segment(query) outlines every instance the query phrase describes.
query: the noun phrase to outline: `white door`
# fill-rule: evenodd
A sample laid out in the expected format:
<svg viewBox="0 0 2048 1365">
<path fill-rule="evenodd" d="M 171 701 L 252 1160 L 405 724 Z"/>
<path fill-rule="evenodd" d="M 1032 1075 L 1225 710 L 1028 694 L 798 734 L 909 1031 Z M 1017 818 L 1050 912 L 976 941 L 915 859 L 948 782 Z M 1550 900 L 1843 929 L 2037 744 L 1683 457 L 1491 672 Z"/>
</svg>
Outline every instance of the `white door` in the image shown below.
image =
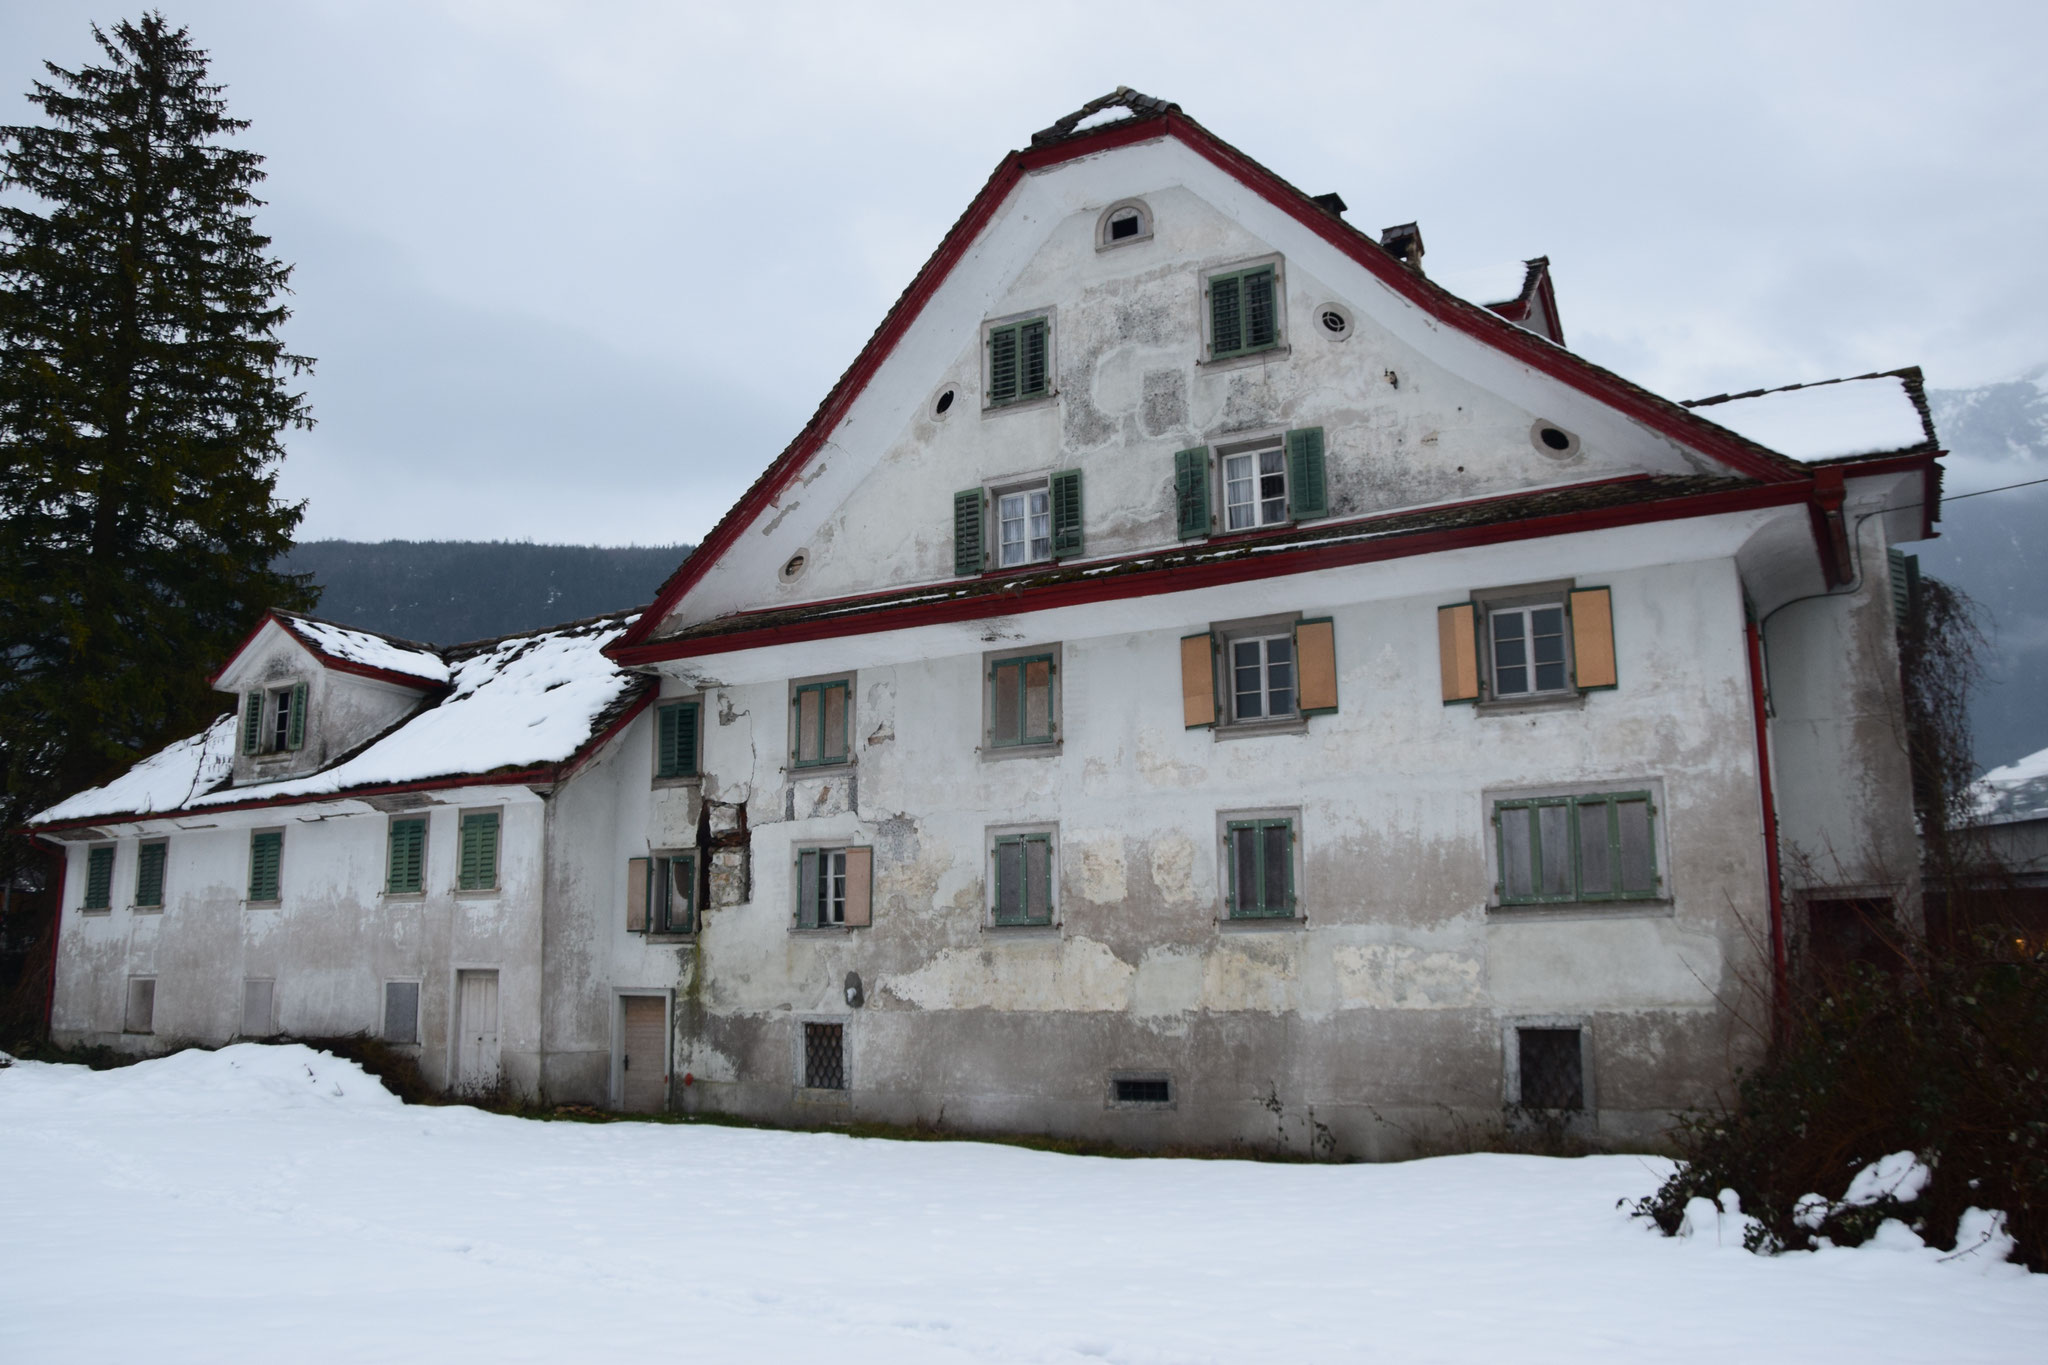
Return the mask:
<svg viewBox="0 0 2048 1365">
<path fill-rule="evenodd" d="M 499 1042 L 498 973 L 492 970 L 459 972 L 456 1090 L 463 1093 L 474 1094 L 494 1089 L 498 1085 L 500 1060 Z"/>
</svg>

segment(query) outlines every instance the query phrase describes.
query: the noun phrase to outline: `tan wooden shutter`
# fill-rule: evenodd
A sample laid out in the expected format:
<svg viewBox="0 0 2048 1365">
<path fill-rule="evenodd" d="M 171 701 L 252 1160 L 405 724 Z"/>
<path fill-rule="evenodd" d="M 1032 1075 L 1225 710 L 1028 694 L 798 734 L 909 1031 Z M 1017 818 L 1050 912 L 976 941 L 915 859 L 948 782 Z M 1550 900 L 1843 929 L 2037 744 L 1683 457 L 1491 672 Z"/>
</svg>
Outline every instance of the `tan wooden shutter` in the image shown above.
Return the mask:
<svg viewBox="0 0 2048 1365">
<path fill-rule="evenodd" d="M 628 860 L 627 887 L 627 928 L 629 932 L 646 932 L 647 926 L 650 858 L 634 858 Z"/>
<path fill-rule="evenodd" d="M 872 886 L 872 849 L 868 847 L 848 847 L 845 851 L 845 877 L 844 924 L 848 926 L 867 926 L 871 924 Z"/>
<path fill-rule="evenodd" d="M 1479 695 L 1477 658 L 1476 609 L 1472 603 L 1460 603 L 1439 608 L 1438 628 L 1443 701 L 1447 704 L 1477 700 Z"/>
<path fill-rule="evenodd" d="M 1580 689 L 1612 688 L 1618 685 L 1612 623 L 1610 589 L 1601 587 L 1575 591 L 1570 594 L 1571 625 L 1576 682 Z"/>
<path fill-rule="evenodd" d="M 1212 636 L 1205 633 L 1181 638 L 1181 662 L 1185 729 L 1212 726 L 1216 723 L 1216 704 Z"/>
<path fill-rule="evenodd" d="M 1334 627 L 1330 618 L 1302 620 L 1295 629 L 1299 674 L 1298 708 L 1304 714 L 1333 713 L 1338 707 L 1337 676 L 1334 658 Z"/>
</svg>

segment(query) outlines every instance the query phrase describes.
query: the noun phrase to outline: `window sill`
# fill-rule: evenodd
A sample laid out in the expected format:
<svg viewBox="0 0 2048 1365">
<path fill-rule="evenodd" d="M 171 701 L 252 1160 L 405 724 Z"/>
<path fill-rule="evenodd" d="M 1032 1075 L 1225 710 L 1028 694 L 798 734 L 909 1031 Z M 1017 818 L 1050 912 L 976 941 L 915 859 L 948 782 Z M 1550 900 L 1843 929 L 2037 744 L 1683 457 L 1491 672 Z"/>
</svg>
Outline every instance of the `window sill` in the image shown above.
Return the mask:
<svg viewBox="0 0 2048 1365">
<path fill-rule="evenodd" d="M 1051 742 L 1003 746 L 985 745 L 978 750 L 982 762 L 995 762 L 1018 759 L 1058 757 L 1062 751 L 1062 742 L 1055 740 Z"/>
<path fill-rule="evenodd" d="M 78 912 L 81 916 L 90 917 L 107 917 L 111 915 L 111 907 L 80 907 Z"/>
<path fill-rule="evenodd" d="M 847 1106 L 851 1104 L 850 1088 L 829 1089 L 798 1086 L 794 1090 L 794 1097 L 797 1103 L 839 1106 Z"/>
<path fill-rule="evenodd" d="M 1282 721 L 1241 722 L 1211 726 L 1214 738 L 1218 741 L 1266 736 L 1305 734 L 1308 728 L 1308 716 L 1298 716 Z"/>
<path fill-rule="evenodd" d="M 655 790 L 682 787 L 694 788 L 702 786 L 702 774 L 689 774 L 665 777 L 658 775 L 651 779 L 651 788 Z"/>
<path fill-rule="evenodd" d="M 792 936 L 824 938 L 843 937 L 872 926 L 846 925 L 815 926 L 794 925 L 786 931 Z"/>
<path fill-rule="evenodd" d="M 804 765 L 792 764 L 784 770 L 790 779 L 844 775 L 851 772 L 858 766 L 854 760 L 848 759 L 842 761 Z"/>
<path fill-rule="evenodd" d="M 1203 358 L 1197 362 L 1199 370 L 1220 371 L 1262 364 L 1272 360 L 1287 358 L 1291 353 L 1291 345 L 1283 343 L 1255 351 L 1239 353 L 1219 358 Z"/>
<path fill-rule="evenodd" d="M 1616 901 L 1586 901 L 1512 905 L 1488 904 L 1486 912 L 1489 919 L 1501 922 L 1633 918 L 1672 918 L 1675 914 L 1675 903 L 1668 898 Z"/>
<path fill-rule="evenodd" d="M 981 417 L 986 418 L 1013 412 L 1042 409 L 1054 405 L 1060 395 L 1056 389 L 1042 395 L 996 404 L 985 404 L 981 410 Z"/>
<path fill-rule="evenodd" d="M 1575 691 L 1570 693 L 1479 701 L 1474 704 L 1475 711 L 1483 715 L 1513 715 L 1584 709 L 1585 693 Z"/>
<path fill-rule="evenodd" d="M 501 887 L 457 889 L 453 893 L 457 900 L 481 900 L 495 898 L 503 892 Z"/>
<path fill-rule="evenodd" d="M 644 941 L 649 944 L 688 944 L 696 939 L 696 932 L 666 931 L 649 931 L 642 934 Z"/>
<path fill-rule="evenodd" d="M 272 899 L 270 900 L 244 900 L 245 909 L 268 909 L 281 908 L 281 899 Z"/>
<path fill-rule="evenodd" d="M 983 924 L 983 933 L 1003 938 L 1026 939 L 1060 939 L 1063 935 L 1063 926 L 1057 921 L 1001 924 L 990 921 Z"/>
<path fill-rule="evenodd" d="M 129 907 L 130 914 L 143 915 L 159 915 L 163 913 L 165 907 L 158 905 L 136 905 Z"/>
<path fill-rule="evenodd" d="M 1251 933 L 1298 930 L 1306 928 L 1306 918 L 1298 913 L 1290 916 L 1226 917 L 1216 920 L 1218 931 L 1226 933 Z"/>
<path fill-rule="evenodd" d="M 399 892 L 384 891 L 379 893 L 381 900 L 397 902 L 422 902 L 427 898 L 423 889 L 419 891 Z"/>
</svg>

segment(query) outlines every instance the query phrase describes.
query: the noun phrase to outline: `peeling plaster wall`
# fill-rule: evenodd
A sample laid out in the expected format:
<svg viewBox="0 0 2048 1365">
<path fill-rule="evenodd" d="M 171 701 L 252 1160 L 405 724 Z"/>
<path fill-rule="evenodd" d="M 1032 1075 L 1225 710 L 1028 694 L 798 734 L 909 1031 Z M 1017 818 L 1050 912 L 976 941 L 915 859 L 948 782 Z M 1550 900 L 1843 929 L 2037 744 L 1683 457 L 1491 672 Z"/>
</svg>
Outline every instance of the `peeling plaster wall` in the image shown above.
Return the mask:
<svg viewBox="0 0 2048 1365">
<path fill-rule="evenodd" d="M 787 689 L 778 682 L 711 690 L 706 709 L 772 718 L 760 729 L 706 725 L 705 784 L 749 792 L 755 879 L 752 903 L 712 912 L 697 940 L 692 1014 L 679 1020 L 678 1067 L 696 1075 L 687 1104 L 798 1122 L 836 1114 L 1081 1133 L 1132 1142 L 1329 1142 L 1352 1154 L 1392 1155 L 1408 1140 L 1377 1117 L 1428 1127 L 1451 1109 L 1483 1121 L 1500 1113 L 1503 1029 L 1518 1017 L 1571 1015 L 1592 1030 L 1600 1124 L 1617 1135 L 1655 1132 L 1670 1109 L 1701 1100 L 1746 1045 L 1720 1000 L 1738 996 L 1766 910 L 1739 580 L 1729 559 L 1611 575 L 1621 687 L 1560 709 L 1494 714 L 1440 704 L 1434 597 L 1367 602 L 1334 612 L 1341 709 L 1298 734 L 1226 739 L 1180 726 L 1178 639 L 1205 621 L 1165 621 L 1137 634 L 1062 641 L 1061 752 L 1045 758 L 982 758 L 982 656 L 965 654 L 858 671 L 852 769 L 819 775 L 785 772 Z M 1487 790 L 1578 783 L 1656 784 L 1668 902 L 1559 912 L 1492 909 Z M 1221 922 L 1218 812 L 1266 806 L 1300 809 L 1303 924 L 1258 927 Z M 984 856 L 992 827 L 1056 826 L 1059 923 L 1053 930 L 988 926 Z M 794 930 L 793 858 L 800 847 L 874 847 L 874 925 L 853 930 Z M 806 1016 L 847 1022 L 852 1083 L 844 1098 L 796 1088 L 797 1023 Z M 1112 1072 L 1157 1070 L 1175 1077 L 1177 1105 L 1165 1112 L 1116 1110 L 1105 1101 Z M 841 991 L 849 970 L 865 983 L 865 1008 L 850 1010 Z M 1483 550 L 1471 555 L 1472 587 L 1495 586 Z M 840 642 L 858 668 L 863 639 Z M 1056 629 L 1056 611 L 1026 621 Z"/>
<path fill-rule="evenodd" d="M 470 788 L 412 812 L 429 817 L 423 896 L 384 896 L 389 816 L 353 803 L 225 813 L 204 829 L 159 822 L 118 828 L 111 910 L 82 912 L 89 843 L 82 839 L 68 849 L 52 1021 L 55 1038 L 154 1053 L 187 1043 L 219 1045 L 240 1035 L 244 979 L 274 979 L 274 1031 L 306 1037 L 382 1032 L 385 982 L 417 979 L 421 988 L 419 1064 L 431 1084 L 447 1085 L 453 1057 L 451 1031 L 457 970 L 494 968 L 499 974 L 500 1044 L 504 1079 L 519 1092 L 533 1094 L 539 1082 L 543 802 L 527 789 Z M 482 807 L 501 811 L 499 890 L 457 892 L 458 815 Z M 245 904 L 251 830 L 282 828 L 281 905 L 256 909 Z M 139 841 L 168 837 L 164 909 L 139 911 L 132 906 Z M 153 1034 L 123 1034 L 127 978 L 153 974 L 157 980 Z"/>
<path fill-rule="evenodd" d="M 1903 725 L 1899 652 L 1889 586 L 1887 548 L 1881 521 L 1873 516 L 1857 532 L 1855 552 L 1863 573 L 1854 591 L 1790 603 L 1767 622 L 1765 631 L 1775 773 L 1781 800 L 1787 883 L 1795 889 L 1843 888 L 1897 895 L 1907 916 L 1918 918 L 1918 849 L 1912 805 L 1910 762 Z"/>
</svg>

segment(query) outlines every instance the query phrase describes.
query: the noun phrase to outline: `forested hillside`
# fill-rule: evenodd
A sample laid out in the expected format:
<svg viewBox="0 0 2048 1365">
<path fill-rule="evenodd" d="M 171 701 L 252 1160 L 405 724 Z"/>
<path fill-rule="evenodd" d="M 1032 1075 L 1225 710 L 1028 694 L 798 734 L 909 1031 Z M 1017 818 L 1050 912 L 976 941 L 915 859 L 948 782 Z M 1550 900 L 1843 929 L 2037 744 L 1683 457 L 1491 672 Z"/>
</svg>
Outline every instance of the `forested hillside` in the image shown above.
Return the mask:
<svg viewBox="0 0 2048 1365">
<path fill-rule="evenodd" d="M 298 544 L 276 563 L 282 571 L 311 573 L 323 592 L 315 613 L 324 618 L 432 644 L 445 645 L 517 632 L 646 604 L 692 548 L 687 545 L 617 548 L 513 542 L 404 541 L 364 542 L 326 540 Z"/>
</svg>

